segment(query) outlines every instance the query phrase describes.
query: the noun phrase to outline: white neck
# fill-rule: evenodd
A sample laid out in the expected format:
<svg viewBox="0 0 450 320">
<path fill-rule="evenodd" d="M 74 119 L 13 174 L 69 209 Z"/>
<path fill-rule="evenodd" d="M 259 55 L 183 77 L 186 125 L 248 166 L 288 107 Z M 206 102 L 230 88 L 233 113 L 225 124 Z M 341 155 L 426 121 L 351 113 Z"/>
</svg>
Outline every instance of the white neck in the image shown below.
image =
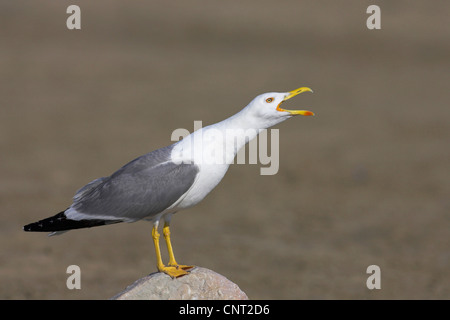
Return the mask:
<svg viewBox="0 0 450 320">
<path fill-rule="evenodd" d="M 226 145 L 228 153 L 228 157 L 234 158 L 239 150 L 243 147 L 251 140 L 255 138 L 261 131 L 267 127 L 257 119 L 251 115 L 251 110 L 244 108 L 244 109 L 230 117 L 220 122 L 204 128 L 206 130 L 219 130 L 225 139 L 222 143 Z"/>
<path fill-rule="evenodd" d="M 231 164 L 238 151 L 259 134 L 262 130 L 271 126 L 269 123 L 261 123 L 260 119 L 253 115 L 251 110 L 247 107 L 234 115 L 220 122 L 203 128 L 196 131 L 179 142 L 176 149 L 174 150 L 182 161 L 191 160 L 197 163 L 220 164 Z"/>
</svg>

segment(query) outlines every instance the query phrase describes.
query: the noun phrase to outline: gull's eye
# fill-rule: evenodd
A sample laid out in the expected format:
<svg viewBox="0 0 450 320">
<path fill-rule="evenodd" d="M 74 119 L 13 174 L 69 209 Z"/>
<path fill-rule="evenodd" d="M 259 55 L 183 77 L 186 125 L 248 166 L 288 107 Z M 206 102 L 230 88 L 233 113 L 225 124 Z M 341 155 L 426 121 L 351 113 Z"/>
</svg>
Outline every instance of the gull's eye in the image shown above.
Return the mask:
<svg viewBox="0 0 450 320">
<path fill-rule="evenodd" d="M 268 104 L 269 103 L 273 102 L 274 98 L 268 98 L 265 100 Z"/>
</svg>

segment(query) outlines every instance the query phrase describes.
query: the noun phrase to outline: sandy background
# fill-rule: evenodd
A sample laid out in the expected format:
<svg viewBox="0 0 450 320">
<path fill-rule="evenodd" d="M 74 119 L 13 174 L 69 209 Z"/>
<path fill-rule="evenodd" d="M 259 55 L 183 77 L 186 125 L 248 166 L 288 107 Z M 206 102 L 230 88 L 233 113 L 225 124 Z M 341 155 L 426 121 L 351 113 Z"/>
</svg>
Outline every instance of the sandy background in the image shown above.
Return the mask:
<svg viewBox="0 0 450 320">
<path fill-rule="evenodd" d="M 171 143 L 170 134 L 175 128 L 193 129 L 193 120 L 202 120 L 205 126 L 236 113 L 260 92 L 289 90 L 309 85 L 316 93 L 300 95 L 284 105 L 314 110 L 316 117 L 297 117 L 277 126 L 280 131 L 280 171 L 274 176 L 260 176 L 258 165 L 234 165 L 221 183 L 201 204 L 174 217 L 171 231 L 178 262 L 210 268 L 234 281 L 253 299 L 450 299 L 450 107 L 450 37 L 448 1 L 375 1 L 382 9 L 382 30 L 371 31 L 366 28 L 366 9 L 374 1 L 170 1 L 17 1 L 0 3 L 0 299 L 104 299 L 112 297 L 134 281 L 156 270 L 150 224 L 142 222 L 75 231 L 51 239 L 44 234 L 22 232 L 22 225 L 53 215 L 68 206 L 75 191 L 89 181 L 109 174 L 137 156 Z M 66 27 L 66 6 L 77 3 L 82 9 L 82 30 L 70 32 Z M 73 263 L 82 268 L 82 290 L 66 289 L 66 268 Z M 382 290 L 366 289 L 366 268 L 373 263 L 381 267 Z"/>
</svg>

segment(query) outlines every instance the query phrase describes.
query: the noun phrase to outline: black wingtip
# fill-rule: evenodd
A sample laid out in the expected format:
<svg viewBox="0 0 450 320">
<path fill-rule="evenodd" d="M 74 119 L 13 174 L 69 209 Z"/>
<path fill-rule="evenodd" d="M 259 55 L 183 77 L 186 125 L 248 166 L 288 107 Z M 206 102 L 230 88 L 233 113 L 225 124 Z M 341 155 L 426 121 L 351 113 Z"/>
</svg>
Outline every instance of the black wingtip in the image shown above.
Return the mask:
<svg viewBox="0 0 450 320">
<path fill-rule="evenodd" d="M 26 225 L 23 228 L 24 231 L 29 232 L 49 232 L 66 231 L 74 229 L 87 228 L 122 222 L 121 220 L 107 220 L 95 219 L 73 220 L 67 218 L 64 211 L 62 211 L 54 216 Z"/>
</svg>

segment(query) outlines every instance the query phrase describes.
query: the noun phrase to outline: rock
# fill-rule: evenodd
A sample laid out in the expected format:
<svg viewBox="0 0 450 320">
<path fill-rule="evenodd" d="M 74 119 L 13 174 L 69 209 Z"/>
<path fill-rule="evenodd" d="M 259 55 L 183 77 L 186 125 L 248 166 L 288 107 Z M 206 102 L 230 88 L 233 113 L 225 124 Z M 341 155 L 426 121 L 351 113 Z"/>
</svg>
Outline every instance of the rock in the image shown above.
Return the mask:
<svg viewBox="0 0 450 320">
<path fill-rule="evenodd" d="M 174 279 L 167 275 L 159 272 L 153 273 L 136 281 L 122 292 L 110 299 L 117 300 L 212 300 L 248 300 L 247 296 L 237 285 L 218 273 L 205 268 L 198 267 L 194 267 L 188 275 Z"/>
</svg>

